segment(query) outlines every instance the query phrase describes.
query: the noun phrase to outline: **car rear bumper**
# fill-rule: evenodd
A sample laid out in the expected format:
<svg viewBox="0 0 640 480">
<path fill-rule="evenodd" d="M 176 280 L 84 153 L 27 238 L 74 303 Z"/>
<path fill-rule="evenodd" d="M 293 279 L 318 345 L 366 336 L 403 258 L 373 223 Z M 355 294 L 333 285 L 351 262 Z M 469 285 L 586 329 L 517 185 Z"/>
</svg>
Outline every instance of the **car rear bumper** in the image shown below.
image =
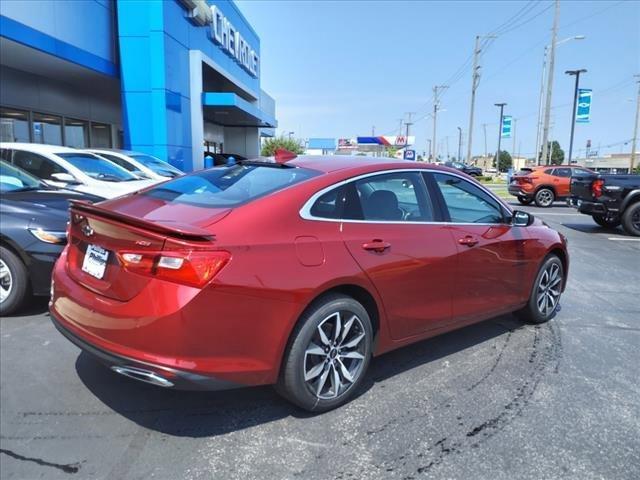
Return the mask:
<svg viewBox="0 0 640 480">
<path fill-rule="evenodd" d="M 524 191 L 517 185 L 509 185 L 508 188 L 508 192 L 512 195 L 529 199 L 529 198 L 533 198 L 533 194 L 529 192 Z"/>
<path fill-rule="evenodd" d="M 135 379 L 160 386 L 185 390 L 223 390 L 243 387 L 244 385 L 209 376 L 200 375 L 192 372 L 184 371 L 144 362 L 109 352 L 87 342 L 64 325 L 56 316 L 54 312 L 49 312 L 52 322 L 58 331 L 76 346 L 116 372 Z"/>
<path fill-rule="evenodd" d="M 575 208 L 581 213 L 589 215 L 600 215 L 605 216 L 610 213 L 618 213 L 616 212 L 611 212 L 604 204 L 596 202 L 585 201 L 574 197 L 568 197 L 567 200 L 567 205 L 571 207 Z"/>
</svg>

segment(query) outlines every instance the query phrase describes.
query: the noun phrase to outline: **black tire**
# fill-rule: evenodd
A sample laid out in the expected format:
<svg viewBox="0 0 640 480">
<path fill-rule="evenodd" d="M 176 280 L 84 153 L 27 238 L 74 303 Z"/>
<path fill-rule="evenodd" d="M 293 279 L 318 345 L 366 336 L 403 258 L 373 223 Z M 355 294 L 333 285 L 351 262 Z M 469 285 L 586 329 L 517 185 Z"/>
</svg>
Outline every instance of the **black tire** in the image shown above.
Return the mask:
<svg viewBox="0 0 640 480">
<path fill-rule="evenodd" d="M 532 203 L 533 199 L 526 197 L 521 196 L 517 196 L 517 199 L 520 204 L 524 205 L 528 205 Z"/>
<path fill-rule="evenodd" d="M 549 188 L 541 188 L 536 192 L 535 197 L 535 203 L 537 207 L 543 208 L 547 208 L 552 206 L 555 199 L 555 193 Z"/>
<path fill-rule="evenodd" d="M 640 236 L 640 202 L 635 202 L 626 208 L 622 215 L 622 224 L 623 228 L 627 234 L 634 236 Z"/>
<path fill-rule="evenodd" d="M 25 266 L 18 256 L 11 251 L 4 247 L 0 247 L 0 269 L 6 268 L 8 272 L 8 276 L 6 273 L 0 279 L 0 289 L 10 284 L 8 295 L 0 304 L 0 315 L 10 315 L 22 306 L 28 294 L 28 274 Z"/>
<path fill-rule="evenodd" d="M 602 227 L 612 229 L 618 227 L 621 223 L 620 219 L 615 217 L 607 217 L 599 215 L 592 215 L 593 220 Z"/>
<path fill-rule="evenodd" d="M 537 274 L 531 289 L 530 296 L 527 305 L 517 313 L 520 318 L 529 323 L 538 324 L 544 323 L 554 317 L 558 309 L 560 302 L 562 286 L 564 281 L 564 269 L 560 258 L 556 255 L 549 255 L 543 262 Z M 555 304 L 547 309 L 546 296 L 543 309 L 539 307 L 539 297 L 543 275 L 551 269 L 557 269 L 559 273 L 559 282 L 553 286 L 558 293 Z"/>
<path fill-rule="evenodd" d="M 337 294 L 329 294 L 315 301 L 303 314 L 292 334 L 285 354 L 280 376 L 276 389 L 282 396 L 303 409 L 314 412 L 324 412 L 340 406 L 349 401 L 357 391 L 366 375 L 372 352 L 373 331 L 370 318 L 365 308 L 353 298 Z M 356 318 L 349 327 L 346 335 L 340 343 L 341 349 L 331 345 L 335 336 L 336 314 L 340 315 L 340 324 L 345 327 L 355 315 Z M 353 371 L 352 381 L 343 385 L 340 365 L 344 365 L 350 375 Z M 312 343 L 316 346 L 320 345 L 323 353 L 307 353 L 308 349 L 313 348 Z M 354 342 L 362 333 L 364 335 L 353 350 L 345 345 Z M 321 324 L 329 344 L 323 342 L 319 328 Z M 354 351 L 363 358 L 347 358 L 342 355 L 352 355 Z M 336 391 L 338 396 L 327 398 L 332 396 Z M 311 375 L 306 381 L 305 374 Z M 320 386 L 323 376 L 325 383 Z"/>
</svg>

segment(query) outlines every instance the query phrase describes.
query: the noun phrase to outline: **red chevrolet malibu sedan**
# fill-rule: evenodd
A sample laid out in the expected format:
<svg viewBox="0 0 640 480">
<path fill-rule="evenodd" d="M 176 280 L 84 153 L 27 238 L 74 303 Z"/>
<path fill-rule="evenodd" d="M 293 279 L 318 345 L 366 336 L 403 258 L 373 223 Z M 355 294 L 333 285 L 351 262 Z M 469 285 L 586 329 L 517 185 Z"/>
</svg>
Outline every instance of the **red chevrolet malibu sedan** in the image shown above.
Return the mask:
<svg viewBox="0 0 640 480">
<path fill-rule="evenodd" d="M 404 161 L 337 157 L 300 157 L 287 161 L 245 161 L 233 166 L 196 172 L 135 193 L 94 205 L 77 201 L 71 209 L 68 245 L 54 268 L 51 320 L 66 337 L 120 374 L 163 387 L 217 389 L 275 383 L 279 392 L 303 409 L 325 411 L 345 403 L 358 390 L 372 356 L 508 312 L 518 312 L 529 321 L 540 323 L 553 318 L 566 283 L 568 260 L 565 237 L 523 211 L 514 211 L 469 176 L 444 167 Z"/>
</svg>

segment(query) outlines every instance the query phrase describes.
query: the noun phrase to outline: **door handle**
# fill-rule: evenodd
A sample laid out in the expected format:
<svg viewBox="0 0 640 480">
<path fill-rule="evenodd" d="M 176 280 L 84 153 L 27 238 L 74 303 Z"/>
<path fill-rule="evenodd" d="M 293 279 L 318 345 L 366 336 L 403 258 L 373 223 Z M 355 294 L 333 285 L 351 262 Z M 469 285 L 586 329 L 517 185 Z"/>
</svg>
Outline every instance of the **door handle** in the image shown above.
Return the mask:
<svg viewBox="0 0 640 480">
<path fill-rule="evenodd" d="M 471 247 L 475 246 L 478 242 L 478 240 L 474 237 L 470 235 L 468 235 L 464 237 L 459 239 L 458 242 L 459 244 Z"/>
<path fill-rule="evenodd" d="M 362 246 L 362 248 L 369 251 L 373 251 L 378 253 L 382 253 L 391 247 L 390 243 L 379 239 L 375 239 L 371 242 L 365 243 Z"/>
</svg>

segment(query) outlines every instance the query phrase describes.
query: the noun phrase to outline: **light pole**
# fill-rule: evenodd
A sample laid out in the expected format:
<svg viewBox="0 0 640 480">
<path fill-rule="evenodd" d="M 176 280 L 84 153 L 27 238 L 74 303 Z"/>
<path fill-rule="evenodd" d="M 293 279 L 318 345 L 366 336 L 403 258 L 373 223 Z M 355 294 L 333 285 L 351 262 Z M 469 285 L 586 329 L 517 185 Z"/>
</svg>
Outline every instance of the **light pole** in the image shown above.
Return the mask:
<svg viewBox="0 0 640 480">
<path fill-rule="evenodd" d="M 585 73 L 588 71 L 585 69 L 580 69 L 576 70 L 568 70 L 564 73 L 571 76 L 575 76 L 575 85 L 573 103 L 572 115 L 571 128 L 569 148 L 568 161 L 567 165 L 571 165 L 573 144 L 575 124 L 576 122 L 576 114 L 579 84 L 580 73 Z"/>
<path fill-rule="evenodd" d="M 457 161 L 460 162 L 462 162 L 461 152 L 462 150 L 462 131 L 461 127 L 457 127 L 458 131 L 459 131 L 458 146 L 458 157 Z"/>
<path fill-rule="evenodd" d="M 427 161 L 428 161 L 431 154 L 431 147 L 432 141 L 431 139 L 427 139 L 428 144 L 427 155 Z"/>
<path fill-rule="evenodd" d="M 503 115 L 504 107 L 508 104 L 504 103 L 495 103 L 494 105 L 500 108 L 500 115 L 498 133 L 498 140 L 496 156 L 496 172 L 498 178 L 499 176 L 499 160 L 501 144 L 502 131 Z"/>
<path fill-rule="evenodd" d="M 481 52 L 481 48 L 480 43 L 481 39 L 495 39 L 497 35 L 485 35 L 483 36 L 477 35 L 475 41 L 473 66 L 472 71 L 472 78 L 471 101 L 470 105 L 469 128 L 467 144 L 467 157 L 466 155 L 467 162 L 471 159 L 472 153 L 473 126 L 474 120 L 475 97 L 480 78 L 480 65 L 478 65 L 479 59 L 479 55 Z"/>
<path fill-rule="evenodd" d="M 640 75 L 635 75 L 636 78 L 638 78 L 638 89 L 637 100 L 636 113 L 633 138 L 631 148 L 630 165 L 629 174 L 632 174 L 634 169 L 636 153 L 636 149 L 638 133 L 638 127 L 640 120 Z"/>
<path fill-rule="evenodd" d="M 536 164 L 540 164 L 543 157 L 539 156 L 540 150 L 540 138 L 542 126 L 543 105 L 543 101 L 545 97 L 544 92 L 544 85 L 546 74 L 547 57 L 550 45 L 546 45 L 544 49 L 542 70 L 540 86 L 537 124 L 535 150 L 536 160 Z M 582 40 L 586 38 L 585 35 L 578 35 L 576 36 L 566 38 L 556 43 L 556 47 L 572 40 Z"/>
<path fill-rule="evenodd" d="M 552 39 L 549 51 L 549 69 L 547 77 L 547 89 L 545 101 L 544 120 L 542 131 L 542 157 L 545 158 L 549 147 L 548 143 L 549 135 L 549 128 L 551 108 L 552 95 L 556 48 L 560 6 L 560 0 L 555 0 L 554 20 L 552 30 Z"/>
</svg>

